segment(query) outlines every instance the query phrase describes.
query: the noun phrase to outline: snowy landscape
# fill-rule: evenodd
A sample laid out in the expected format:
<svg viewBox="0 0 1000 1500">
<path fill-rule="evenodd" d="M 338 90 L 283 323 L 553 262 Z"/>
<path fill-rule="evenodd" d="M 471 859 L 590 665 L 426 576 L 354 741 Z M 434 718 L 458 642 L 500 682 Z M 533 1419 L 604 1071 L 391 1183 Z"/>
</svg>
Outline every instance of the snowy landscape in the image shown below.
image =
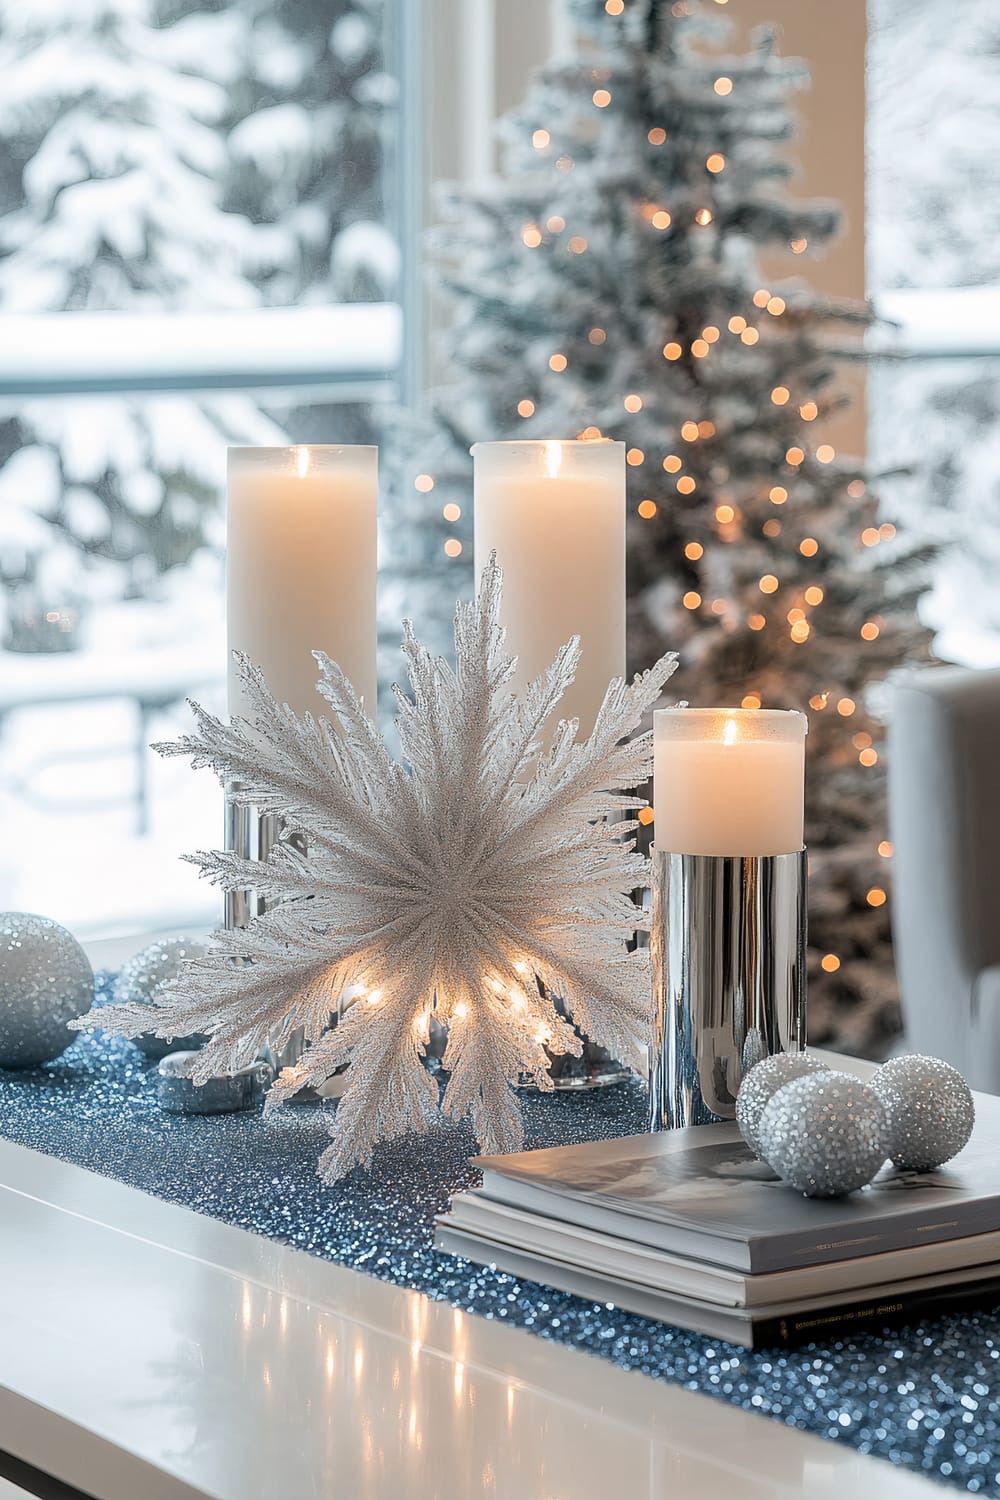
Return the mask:
<svg viewBox="0 0 1000 1500">
<path fill-rule="evenodd" d="M 172 739 L 191 728 L 184 697 L 189 692 L 218 712 L 224 708 L 224 624 L 218 558 L 185 570 L 169 600 L 150 606 L 139 600 L 95 611 L 85 646 L 64 656 L 0 653 L 0 823 L 5 835 L 0 853 L 0 909 L 29 910 L 53 916 L 82 937 L 110 936 L 171 926 L 202 928 L 218 918 L 219 898 L 180 857 L 197 848 L 218 846 L 222 828 L 222 794 L 212 775 L 152 754 L 149 742 Z M 140 717 L 136 695 L 165 702 Z M 50 693 L 55 702 L 30 701 Z"/>
<path fill-rule="evenodd" d="M 223 798 L 213 777 L 152 755 L 143 742 L 173 737 L 187 726 L 186 693 L 223 708 L 223 499 L 226 444 L 373 440 L 367 391 L 399 363 L 398 248 L 388 214 L 397 89 L 384 61 L 384 0 L 39 0 L 0 0 L 0 483 L 0 817 L 6 835 L 0 855 L 0 908 L 38 910 L 85 936 L 212 922 L 220 903 L 179 855 L 220 842 Z"/>
</svg>

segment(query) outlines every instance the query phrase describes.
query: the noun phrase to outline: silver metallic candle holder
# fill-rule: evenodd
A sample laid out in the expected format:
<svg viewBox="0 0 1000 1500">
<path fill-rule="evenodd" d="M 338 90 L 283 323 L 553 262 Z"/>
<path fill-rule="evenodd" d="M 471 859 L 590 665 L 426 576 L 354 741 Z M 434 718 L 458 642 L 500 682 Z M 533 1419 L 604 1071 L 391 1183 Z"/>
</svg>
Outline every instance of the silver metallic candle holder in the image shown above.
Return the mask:
<svg viewBox="0 0 1000 1500">
<path fill-rule="evenodd" d="M 272 814 L 261 814 L 254 807 L 239 804 L 227 790 L 225 801 L 224 845 L 226 850 L 246 859 L 266 861 L 278 839 L 280 831 L 280 818 Z M 255 890 L 249 888 L 225 892 L 224 925 L 227 932 L 244 928 L 255 917 L 263 914 L 266 908 L 265 899 Z M 300 1028 L 294 1032 L 279 1053 L 269 1049 L 265 1060 L 271 1063 L 276 1072 L 297 1062 L 304 1051 L 304 1034 Z"/>
<path fill-rule="evenodd" d="M 277 815 L 260 815 L 253 807 L 239 804 L 227 790 L 225 804 L 224 846 L 227 852 L 231 852 L 244 859 L 266 861 L 278 838 L 280 824 Z M 255 917 L 263 913 L 265 906 L 264 900 L 253 889 L 242 889 L 225 893 L 224 924 L 227 931 L 242 929 Z"/>
<path fill-rule="evenodd" d="M 736 1094 L 745 1071 L 763 1057 L 781 1051 L 802 1050 L 806 1040 L 806 852 L 759 856 L 677 854 L 653 849 L 653 917 L 651 935 L 655 1012 L 650 1068 L 650 1129 L 654 1131 L 734 1119 Z"/>
</svg>

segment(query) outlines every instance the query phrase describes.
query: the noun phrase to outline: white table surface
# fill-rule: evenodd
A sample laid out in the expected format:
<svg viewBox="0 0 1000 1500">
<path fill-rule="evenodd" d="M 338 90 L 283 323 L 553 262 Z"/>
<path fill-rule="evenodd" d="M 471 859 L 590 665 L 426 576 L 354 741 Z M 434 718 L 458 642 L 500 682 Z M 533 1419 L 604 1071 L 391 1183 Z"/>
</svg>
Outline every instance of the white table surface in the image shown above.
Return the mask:
<svg viewBox="0 0 1000 1500">
<path fill-rule="evenodd" d="M 0 1448 L 101 1500 L 311 1500 L 315 1497 L 459 1500 L 476 1495 L 525 1500 L 723 1500 L 774 1500 L 806 1494 L 813 1500 L 908 1500 L 945 1493 L 935 1484 L 837 1445 L 654 1380 L 292 1250 L 18 1146 L 0 1141 Z"/>
</svg>

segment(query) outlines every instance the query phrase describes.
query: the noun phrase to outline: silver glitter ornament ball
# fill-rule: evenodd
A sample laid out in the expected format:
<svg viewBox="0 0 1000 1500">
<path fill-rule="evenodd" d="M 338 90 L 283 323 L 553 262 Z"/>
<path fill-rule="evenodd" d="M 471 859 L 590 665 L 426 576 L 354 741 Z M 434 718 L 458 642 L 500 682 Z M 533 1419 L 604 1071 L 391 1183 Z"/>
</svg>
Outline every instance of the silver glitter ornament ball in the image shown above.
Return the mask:
<svg viewBox="0 0 1000 1500">
<path fill-rule="evenodd" d="M 745 1074 L 738 1092 L 735 1112 L 738 1126 L 745 1141 L 755 1155 L 761 1156 L 759 1129 L 762 1116 L 767 1105 L 778 1090 L 791 1081 L 819 1071 L 830 1071 L 829 1066 L 805 1052 L 777 1053 L 760 1061 Z"/>
<path fill-rule="evenodd" d="M 833 1197 L 847 1194 L 871 1182 L 888 1157 L 888 1118 L 881 1100 L 872 1087 L 848 1074 L 823 1070 L 792 1081 L 778 1090 L 764 1109 L 758 1131 L 763 1159 L 787 1182 L 809 1197 Z"/>
<path fill-rule="evenodd" d="M 202 940 L 179 936 L 154 942 L 137 954 L 122 967 L 115 984 L 114 998 L 116 1002 L 129 1002 L 157 1007 L 158 996 L 165 986 L 177 977 L 186 961 L 203 955 L 209 951 L 209 945 Z M 173 1052 L 196 1049 L 206 1044 L 207 1037 L 199 1034 L 166 1040 L 150 1033 L 135 1039 L 136 1044 L 149 1059 L 158 1060 Z"/>
<path fill-rule="evenodd" d="M 7 912 L 0 914 L 0 1069 L 29 1068 L 55 1059 L 76 1039 L 66 1023 L 87 1011 L 93 1002 L 94 980 L 91 964 L 79 943 L 67 930 L 49 918 L 31 914 Z"/>
<path fill-rule="evenodd" d="M 972 1133 L 975 1111 L 972 1093 L 966 1081 L 956 1069 L 944 1061 L 920 1054 L 892 1059 L 876 1071 L 871 1084 L 885 1106 L 889 1121 L 888 1154 L 899 1169 L 919 1172 L 930 1171 L 951 1159 L 966 1145 Z"/>
</svg>

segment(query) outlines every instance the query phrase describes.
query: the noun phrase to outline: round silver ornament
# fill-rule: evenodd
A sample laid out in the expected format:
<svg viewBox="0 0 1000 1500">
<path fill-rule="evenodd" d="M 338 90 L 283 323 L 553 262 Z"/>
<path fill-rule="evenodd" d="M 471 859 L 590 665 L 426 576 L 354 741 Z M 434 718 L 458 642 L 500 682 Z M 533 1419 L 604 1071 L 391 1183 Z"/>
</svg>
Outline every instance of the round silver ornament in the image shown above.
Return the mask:
<svg viewBox="0 0 1000 1500">
<path fill-rule="evenodd" d="M 761 1155 L 759 1132 L 761 1118 L 767 1105 L 777 1090 L 793 1080 L 820 1071 L 830 1071 L 829 1066 L 806 1052 L 777 1053 L 760 1061 L 745 1074 L 738 1092 L 735 1109 L 737 1124 L 746 1143 L 757 1156 Z"/>
<path fill-rule="evenodd" d="M 49 918 L 32 914 L 7 912 L 0 914 L 0 1068 L 11 1069 L 32 1067 L 55 1059 L 76 1039 L 66 1023 L 87 1011 L 93 1002 L 93 970 L 80 944 L 67 930 Z"/>
<path fill-rule="evenodd" d="M 129 1002 L 157 1007 L 157 997 L 164 987 L 177 977 L 186 961 L 203 955 L 209 951 L 208 944 L 198 939 L 180 936 L 154 942 L 130 959 L 120 971 L 115 984 L 114 999 L 120 1003 Z M 158 1037 L 151 1032 L 135 1039 L 136 1044 L 149 1059 L 158 1060 L 171 1052 L 196 1049 L 206 1043 L 207 1037 L 200 1034 L 168 1039 Z"/>
<path fill-rule="evenodd" d="M 777 1174 L 809 1197 L 833 1197 L 846 1194 L 871 1182 L 886 1160 L 888 1121 L 883 1103 L 872 1087 L 848 1074 L 822 1070 L 781 1086 L 764 1109 L 758 1132 L 763 1158 Z"/>
<path fill-rule="evenodd" d="M 274 1071 L 268 1063 L 259 1060 L 230 1076 L 212 1078 L 197 1086 L 188 1075 L 188 1069 L 198 1055 L 197 1051 L 185 1050 L 170 1053 L 159 1062 L 157 1070 L 158 1102 L 166 1112 L 181 1114 L 214 1114 L 238 1112 L 255 1108 L 262 1102 L 266 1091 L 274 1077 Z"/>
<path fill-rule="evenodd" d="M 872 1086 L 882 1101 L 888 1116 L 888 1154 L 899 1169 L 919 1172 L 930 1171 L 951 1159 L 967 1144 L 972 1132 L 976 1113 L 972 1093 L 966 1081 L 956 1069 L 942 1060 L 920 1055 L 893 1058 L 879 1068 L 872 1079 Z"/>
</svg>

